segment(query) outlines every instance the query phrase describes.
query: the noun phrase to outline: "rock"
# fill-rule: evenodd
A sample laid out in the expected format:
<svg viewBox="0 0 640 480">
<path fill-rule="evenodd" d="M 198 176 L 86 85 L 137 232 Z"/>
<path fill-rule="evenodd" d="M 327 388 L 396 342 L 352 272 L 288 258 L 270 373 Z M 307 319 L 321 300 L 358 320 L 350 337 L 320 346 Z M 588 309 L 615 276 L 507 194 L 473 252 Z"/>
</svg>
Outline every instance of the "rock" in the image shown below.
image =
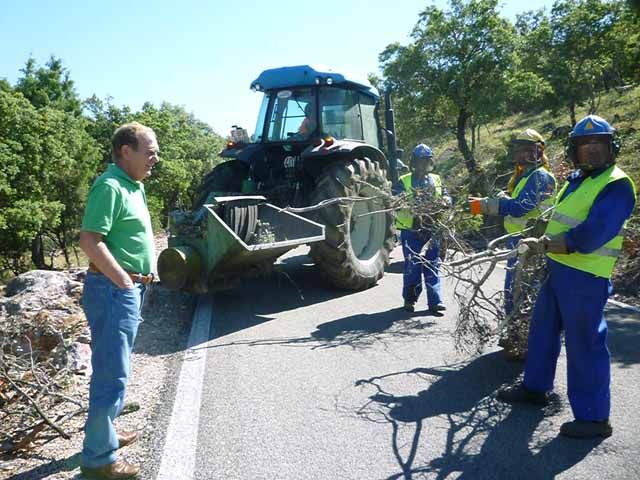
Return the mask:
<svg viewBox="0 0 640 480">
<path fill-rule="evenodd" d="M 80 343 L 89 344 L 91 343 L 91 333 L 89 328 L 88 327 L 84 327 L 81 334 L 77 337 L 76 341 Z"/>
<path fill-rule="evenodd" d="M 90 376 L 92 371 L 91 366 L 91 348 L 87 343 L 75 342 L 67 349 L 68 359 L 67 357 L 68 366 L 73 373 Z"/>
<path fill-rule="evenodd" d="M 28 315 L 46 308 L 53 310 L 58 309 L 62 306 L 68 307 L 68 303 L 73 303 L 69 297 L 69 292 L 82 286 L 78 279 L 78 274 L 74 272 L 61 272 L 55 271 L 33 270 L 20 275 L 11 280 L 8 284 L 5 291 L 5 297 L 0 297 L 0 312 L 5 311 L 9 315 Z"/>
</svg>

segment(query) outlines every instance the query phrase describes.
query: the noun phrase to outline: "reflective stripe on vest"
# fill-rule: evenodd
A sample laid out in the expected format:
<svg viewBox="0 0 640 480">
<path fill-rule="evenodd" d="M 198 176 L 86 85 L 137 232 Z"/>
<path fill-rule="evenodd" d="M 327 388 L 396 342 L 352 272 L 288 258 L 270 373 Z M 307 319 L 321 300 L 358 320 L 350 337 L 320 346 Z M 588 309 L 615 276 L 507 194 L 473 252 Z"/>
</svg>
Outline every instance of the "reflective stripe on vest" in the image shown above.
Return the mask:
<svg viewBox="0 0 640 480">
<path fill-rule="evenodd" d="M 403 208 L 396 212 L 395 228 L 400 230 L 413 228 L 414 218 L 409 208 Z M 407 201 L 411 206 L 414 196 L 414 189 L 412 186 L 412 174 L 408 173 L 399 178 L 404 187 L 404 191 L 407 195 Z M 442 196 L 442 185 L 441 176 L 431 173 L 427 175 L 432 179 L 435 190 L 435 198 L 438 198 Z"/>
<path fill-rule="evenodd" d="M 568 181 L 563 187 L 558 195 L 555 210 L 550 220 L 545 233 L 547 235 L 555 235 L 566 232 L 584 222 L 587 218 L 593 203 L 599 194 L 609 183 L 620 180 L 626 180 L 631 184 L 635 198 L 636 190 L 634 182 L 619 168 L 613 165 L 595 178 L 589 177 L 584 180 L 575 191 L 568 194 L 566 198 L 560 200 L 568 187 Z M 610 278 L 613 272 L 618 257 L 622 250 L 624 225 L 620 232 L 603 246 L 592 252 L 587 254 L 576 252 L 569 254 L 560 254 L 550 253 L 546 254 L 553 260 L 578 270 L 584 271 L 603 278 Z"/>
<path fill-rule="evenodd" d="M 521 217 L 506 216 L 504 219 L 504 227 L 508 234 L 514 234 L 520 232 L 526 228 L 527 224 L 530 219 L 539 217 L 550 208 L 552 208 L 555 202 L 555 185 L 556 181 L 554 176 L 545 168 L 542 166 L 535 170 L 519 181 L 511 196 L 513 199 L 518 198 L 519 195 L 524 188 L 529 178 L 537 171 L 543 171 L 549 175 L 550 175 L 554 183 L 554 193 L 545 199 L 538 205 Z"/>
</svg>

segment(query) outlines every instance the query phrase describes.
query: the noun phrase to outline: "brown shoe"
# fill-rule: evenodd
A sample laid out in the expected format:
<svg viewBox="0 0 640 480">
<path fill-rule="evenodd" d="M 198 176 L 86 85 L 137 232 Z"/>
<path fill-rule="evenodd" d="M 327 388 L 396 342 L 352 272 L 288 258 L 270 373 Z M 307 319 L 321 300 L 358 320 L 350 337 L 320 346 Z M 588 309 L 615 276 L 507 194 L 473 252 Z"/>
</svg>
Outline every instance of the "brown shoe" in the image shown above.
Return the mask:
<svg viewBox="0 0 640 480">
<path fill-rule="evenodd" d="M 130 432 L 126 432 L 118 433 L 117 437 L 119 445 L 118 448 L 122 448 L 131 444 L 135 442 L 139 437 L 138 433 L 134 431 Z"/>
<path fill-rule="evenodd" d="M 135 478 L 139 472 L 139 467 L 125 462 L 121 460 L 118 460 L 114 462 L 100 467 L 92 468 L 81 466 L 80 469 L 84 477 L 88 479 L 100 479 L 104 480 L 121 479 L 126 479 Z"/>
</svg>

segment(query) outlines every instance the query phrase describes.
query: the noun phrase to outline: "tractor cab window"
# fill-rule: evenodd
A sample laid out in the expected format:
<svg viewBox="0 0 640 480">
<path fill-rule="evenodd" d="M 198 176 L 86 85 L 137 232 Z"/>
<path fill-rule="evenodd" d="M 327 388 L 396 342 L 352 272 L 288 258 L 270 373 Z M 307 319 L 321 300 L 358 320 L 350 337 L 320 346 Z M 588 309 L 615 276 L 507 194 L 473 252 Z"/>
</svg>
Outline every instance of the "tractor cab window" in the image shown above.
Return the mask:
<svg viewBox="0 0 640 480">
<path fill-rule="evenodd" d="M 362 125 L 359 104 L 359 95 L 357 91 L 337 88 L 323 87 L 320 91 L 321 116 L 323 133 L 331 136 L 337 139 L 348 139 L 363 140 Z"/>
<path fill-rule="evenodd" d="M 271 96 L 270 93 L 265 93 L 260 108 L 254 134 L 251 136 L 250 141 L 253 143 L 261 143 L 264 129 L 264 123 L 266 116 L 268 108 L 269 102 Z"/>
<path fill-rule="evenodd" d="M 362 117 L 363 138 L 366 143 L 374 146 L 379 147 L 378 126 L 376 119 L 376 102 L 374 98 L 368 95 L 360 94 L 359 97 L 360 108 Z"/>
<path fill-rule="evenodd" d="M 311 135 L 317 129 L 315 107 L 315 92 L 310 88 L 303 88 L 299 89 L 282 90 L 278 91 L 274 100 L 269 121 L 268 136 L 268 141 L 274 142 L 283 141 L 300 141 L 308 139 Z"/>
</svg>

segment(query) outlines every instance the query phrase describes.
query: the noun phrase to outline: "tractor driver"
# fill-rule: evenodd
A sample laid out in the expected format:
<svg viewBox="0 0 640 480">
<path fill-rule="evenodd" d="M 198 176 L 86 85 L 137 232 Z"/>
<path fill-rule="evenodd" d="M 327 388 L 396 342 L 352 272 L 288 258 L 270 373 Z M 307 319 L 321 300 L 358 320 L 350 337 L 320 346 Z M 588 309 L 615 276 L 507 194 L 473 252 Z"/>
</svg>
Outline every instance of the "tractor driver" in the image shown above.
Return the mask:
<svg viewBox="0 0 640 480">
<path fill-rule="evenodd" d="M 306 138 L 310 136 L 316 129 L 317 125 L 316 124 L 313 106 L 313 102 L 309 102 L 304 108 L 304 112 L 305 116 L 298 130 L 298 135 Z"/>
</svg>

